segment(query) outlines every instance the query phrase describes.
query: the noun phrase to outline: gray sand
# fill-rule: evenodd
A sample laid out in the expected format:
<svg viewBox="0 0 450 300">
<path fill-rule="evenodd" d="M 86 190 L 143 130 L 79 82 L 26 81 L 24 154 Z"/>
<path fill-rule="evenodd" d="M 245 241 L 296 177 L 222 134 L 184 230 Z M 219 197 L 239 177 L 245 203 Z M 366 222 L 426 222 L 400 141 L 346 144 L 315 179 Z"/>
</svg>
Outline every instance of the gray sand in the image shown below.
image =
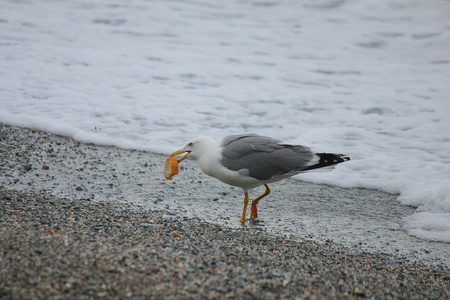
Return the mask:
<svg viewBox="0 0 450 300">
<path fill-rule="evenodd" d="M 68 138 L 57 137 L 43 132 L 0 125 L 0 252 L 0 298 L 10 299 L 35 298 L 124 298 L 128 297 L 153 299 L 224 298 L 265 299 L 358 298 L 449 299 L 450 274 L 446 264 L 423 262 L 414 255 L 395 254 L 395 250 L 386 254 L 378 249 L 348 247 L 331 241 L 321 242 L 307 240 L 298 233 L 285 235 L 275 234 L 269 225 L 272 214 L 284 208 L 267 206 L 259 213 L 267 215 L 262 223 L 243 227 L 228 221 L 238 217 L 241 209 L 240 191 L 224 187 L 202 176 L 194 164 L 187 163 L 181 171 L 189 177 L 169 184 L 162 179 L 163 155 L 83 144 Z M 215 206 L 205 206 L 205 210 L 217 224 L 203 222 L 189 213 L 189 202 L 180 199 L 192 199 L 204 193 Z M 325 200 L 331 187 L 309 190 L 311 195 Z M 393 212 L 400 220 L 409 209 L 396 205 Z M 350 192 L 353 197 L 366 197 L 370 191 L 357 190 Z M 221 210 L 220 206 L 226 206 L 228 197 L 240 205 L 230 205 L 234 210 Z M 281 190 L 286 186 L 282 184 L 276 187 Z M 281 226 L 282 231 L 293 229 Z"/>
<path fill-rule="evenodd" d="M 180 174 L 172 181 L 164 180 L 163 171 L 166 156 L 151 153 L 85 144 L 66 138 L 52 135 L 44 132 L 5 126 L 0 147 L 0 154 L 11 154 L 4 162 L 0 176 L 0 184 L 16 190 L 48 192 L 55 196 L 98 201 L 118 201 L 137 204 L 149 209 L 165 211 L 165 215 L 185 216 L 236 229 L 241 228 L 240 223 L 232 221 L 240 219 L 243 205 L 243 194 L 241 189 L 228 186 L 202 173 L 195 161 L 184 160 L 180 166 Z M 270 185 L 273 192 L 259 203 L 259 222 L 246 225 L 255 226 L 268 232 L 289 237 L 324 242 L 331 240 L 354 250 L 406 255 L 412 260 L 417 259 L 450 268 L 450 244 L 428 241 L 408 235 L 402 228 L 403 218 L 413 213 L 415 209 L 398 203 L 394 195 L 366 189 L 348 189 L 305 183 L 298 180 L 289 179 Z M 252 198 L 264 191 L 262 187 L 249 192 Z"/>
</svg>

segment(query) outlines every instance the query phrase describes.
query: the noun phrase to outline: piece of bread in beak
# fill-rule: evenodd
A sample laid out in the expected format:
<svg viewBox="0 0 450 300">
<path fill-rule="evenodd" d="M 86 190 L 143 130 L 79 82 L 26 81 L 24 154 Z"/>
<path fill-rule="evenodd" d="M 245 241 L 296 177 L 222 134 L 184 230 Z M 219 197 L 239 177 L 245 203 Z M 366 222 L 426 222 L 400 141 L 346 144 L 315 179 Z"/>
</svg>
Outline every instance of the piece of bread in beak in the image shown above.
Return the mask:
<svg viewBox="0 0 450 300">
<path fill-rule="evenodd" d="M 167 159 L 165 165 L 165 170 L 164 174 L 166 179 L 171 180 L 172 180 L 175 174 L 176 176 L 179 172 L 178 160 L 176 158 L 170 157 L 168 158 Z"/>
</svg>

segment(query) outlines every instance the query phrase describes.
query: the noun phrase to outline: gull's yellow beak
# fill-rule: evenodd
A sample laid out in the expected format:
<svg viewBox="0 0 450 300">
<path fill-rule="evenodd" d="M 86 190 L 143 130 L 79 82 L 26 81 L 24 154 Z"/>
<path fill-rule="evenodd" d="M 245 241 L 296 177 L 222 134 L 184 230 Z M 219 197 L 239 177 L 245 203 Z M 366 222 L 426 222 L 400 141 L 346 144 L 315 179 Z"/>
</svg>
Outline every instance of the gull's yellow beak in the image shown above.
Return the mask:
<svg viewBox="0 0 450 300">
<path fill-rule="evenodd" d="M 176 151 L 171 154 L 170 157 L 171 157 L 182 154 L 187 152 L 187 154 L 181 158 L 177 160 L 179 161 L 177 162 L 180 162 L 186 158 L 190 153 L 190 151 L 187 151 L 180 149 Z"/>
</svg>

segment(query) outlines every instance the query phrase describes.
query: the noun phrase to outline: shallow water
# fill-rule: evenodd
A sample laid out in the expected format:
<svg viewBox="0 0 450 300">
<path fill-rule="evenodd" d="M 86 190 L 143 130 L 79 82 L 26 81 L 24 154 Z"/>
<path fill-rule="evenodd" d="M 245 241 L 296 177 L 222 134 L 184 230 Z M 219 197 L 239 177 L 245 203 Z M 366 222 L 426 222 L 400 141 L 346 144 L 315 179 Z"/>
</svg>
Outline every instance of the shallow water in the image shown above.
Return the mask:
<svg viewBox="0 0 450 300">
<path fill-rule="evenodd" d="M 181 164 L 180 173 L 173 181 L 168 181 L 163 178 L 165 156 L 145 152 L 82 144 L 66 138 L 37 133 L 29 133 L 32 139 L 20 143 L 21 147 L 28 155 L 18 159 L 28 163 L 17 163 L 11 160 L 9 164 L 2 165 L 0 176 L 0 184 L 6 188 L 40 190 L 46 191 L 58 196 L 66 196 L 73 199 L 88 198 L 98 201 L 118 200 L 151 209 L 162 210 L 169 216 L 177 216 L 194 218 L 235 228 L 241 228 L 240 219 L 243 206 L 243 192 L 239 189 L 228 186 L 202 173 L 194 160 L 186 160 Z M 302 182 L 298 180 L 289 179 L 270 185 L 273 192 L 259 203 L 259 217 L 257 222 L 249 222 L 243 227 L 249 230 L 265 230 L 272 233 L 285 235 L 295 239 L 307 239 L 322 242 L 329 240 L 341 243 L 356 251 L 384 252 L 407 255 L 412 260 L 419 258 L 429 263 L 438 264 L 450 267 L 449 243 L 436 242 L 419 239 L 408 234 L 402 227 L 405 217 L 414 213 L 414 208 L 402 205 L 393 200 L 397 196 L 373 190 L 352 188 L 348 189 Z M 263 192 L 264 187 L 250 191 L 250 196 L 254 197 Z M 45 138 L 35 139 L 39 135 Z"/>
</svg>

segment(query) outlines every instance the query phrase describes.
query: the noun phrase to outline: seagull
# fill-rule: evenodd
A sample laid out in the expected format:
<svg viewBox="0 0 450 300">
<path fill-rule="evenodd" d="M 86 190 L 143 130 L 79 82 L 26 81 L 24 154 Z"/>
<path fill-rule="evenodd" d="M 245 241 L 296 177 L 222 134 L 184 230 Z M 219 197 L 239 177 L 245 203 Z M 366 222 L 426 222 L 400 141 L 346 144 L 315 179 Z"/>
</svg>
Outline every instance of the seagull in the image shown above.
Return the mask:
<svg viewBox="0 0 450 300">
<path fill-rule="evenodd" d="M 330 171 L 337 164 L 350 160 L 349 156 L 341 154 L 325 153 L 314 153 L 310 148 L 300 145 L 291 145 L 270 137 L 250 133 L 244 134 L 227 136 L 218 141 L 206 136 L 197 137 L 191 140 L 182 148 L 172 153 L 170 157 L 186 153 L 182 158 L 178 159 L 179 163 L 187 157 L 195 159 L 203 172 L 210 176 L 214 177 L 227 184 L 242 188 L 244 195 L 244 208 L 240 222 L 245 224 L 247 207 L 249 202 L 249 196 L 248 191 L 262 185 L 266 188 L 264 193 L 252 201 L 250 219 L 258 218 L 257 205 L 260 200 L 270 194 L 271 191 L 268 184 L 302 173 L 312 171 Z"/>
</svg>

